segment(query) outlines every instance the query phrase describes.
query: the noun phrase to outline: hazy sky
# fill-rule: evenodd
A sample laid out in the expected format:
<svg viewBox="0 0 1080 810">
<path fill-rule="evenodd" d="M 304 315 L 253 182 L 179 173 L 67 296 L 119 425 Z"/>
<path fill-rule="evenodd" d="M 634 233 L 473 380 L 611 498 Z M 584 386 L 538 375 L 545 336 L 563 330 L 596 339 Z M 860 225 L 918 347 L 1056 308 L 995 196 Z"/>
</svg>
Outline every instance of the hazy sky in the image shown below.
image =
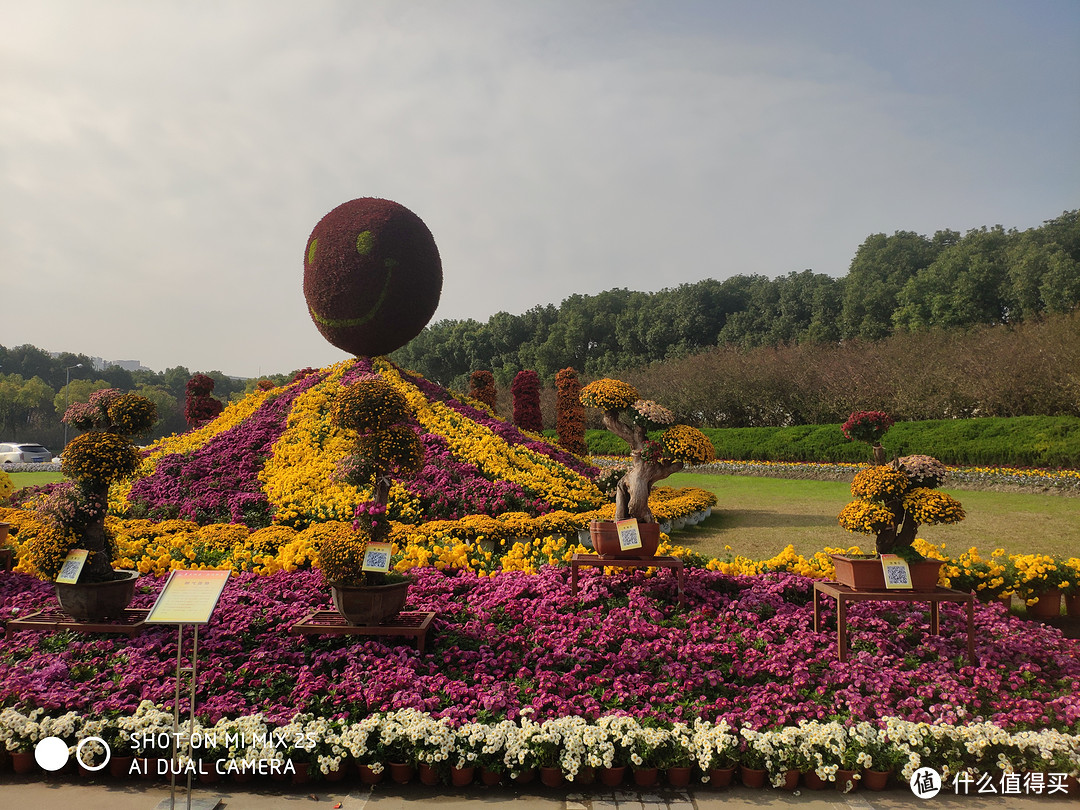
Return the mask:
<svg viewBox="0 0 1080 810">
<path fill-rule="evenodd" d="M 372 195 L 396 200 L 424 218 L 439 245 L 446 280 L 436 319 L 478 318 L 617 287 L 651 291 L 705 278 L 755 273 L 773 276 L 806 269 L 843 276 L 858 245 L 871 233 L 1001 225 L 1025 229 L 1080 206 L 1080 3 L 1070 0 L 695 2 L 320 0 L 221 2 L 0 0 L 0 343 L 140 361 L 157 370 L 177 365 L 247 376 L 329 364 L 347 356 L 321 339 L 308 317 L 301 288 L 306 237 L 323 214 L 348 199 Z"/>
</svg>

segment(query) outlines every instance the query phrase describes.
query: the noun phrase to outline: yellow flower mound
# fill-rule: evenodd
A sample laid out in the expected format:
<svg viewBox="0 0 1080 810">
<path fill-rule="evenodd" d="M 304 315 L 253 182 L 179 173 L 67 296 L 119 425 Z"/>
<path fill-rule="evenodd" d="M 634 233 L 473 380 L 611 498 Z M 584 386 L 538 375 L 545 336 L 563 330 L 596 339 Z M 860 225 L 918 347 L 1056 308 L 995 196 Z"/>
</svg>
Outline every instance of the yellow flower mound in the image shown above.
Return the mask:
<svg viewBox="0 0 1080 810">
<path fill-rule="evenodd" d="M 871 501 L 862 500 L 851 502 L 845 506 L 838 516 L 838 524 L 849 531 L 867 534 L 875 534 L 894 524 L 896 519 L 891 510 L 881 504 Z"/>
<path fill-rule="evenodd" d="M 455 455 L 476 465 L 490 480 L 503 479 L 518 484 L 527 492 L 542 496 L 556 507 L 575 511 L 584 508 L 597 507 L 605 498 L 592 481 L 542 455 L 520 445 L 510 445 L 487 428 L 466 418 L 443 403 L 435 401 L 429 402 L 425 395 L 403 378 L 396 368 L 384 360 L 378 359 L 373 363 L 379 374 L 405 397 L 423 428 L 444 438 Z"/>
<path fill-rule="evenodd" d="M 919 524 L 951 524 L 964 520 L 967 515 L 959 502 L 944 492 L 927 488 L 916 488 L 905 494 L 902 501 L 903 507 Z"/>
<path fill-rule="evenodd" d="M 604 411 L 613 410 L 623 410 L 632 406 L 639 398 L 637 390 L 632 385 L 616 379 L 605 378 L 592 382 L 581 389 L 580 400 L 584 405 Z"/>
<path fill-rule="evenodd" d="M 693 465 L 706 463 L 715 460 L 715 450 L 711 442 L 705 434 L 699 430 L 687 425 L 675 425 L 664 432 L 661 438 L 665 456 Z"/>
<path fill-rule="evenodd" d="M 332 425 L 331 406 L 342 376 L 353 365 L 351 360 L 334 365 L 325 379 L 298 396 L 288 417 L 285 430 L 274 446 L 272 455 L 260 472 L 259 479 L 280 523 L 296 527 L 327 521 L 352 519 L 355 504 L 368 498 L 371 492 L 362 492 L 352 485 L 336 480 L 336 463 L 352 451 L 351 441 L 345 432 Z"/>
<path fill-rule="evenodd" d="M 868 467 L 861 470 L 855 475 L 851 487 L 851 494 L 856 497 L 877 501 L 885 501 L 898 497 L 908 490 L 910 483 L 910 479 L 906 473 L 886 465 Z"/>
</svg>

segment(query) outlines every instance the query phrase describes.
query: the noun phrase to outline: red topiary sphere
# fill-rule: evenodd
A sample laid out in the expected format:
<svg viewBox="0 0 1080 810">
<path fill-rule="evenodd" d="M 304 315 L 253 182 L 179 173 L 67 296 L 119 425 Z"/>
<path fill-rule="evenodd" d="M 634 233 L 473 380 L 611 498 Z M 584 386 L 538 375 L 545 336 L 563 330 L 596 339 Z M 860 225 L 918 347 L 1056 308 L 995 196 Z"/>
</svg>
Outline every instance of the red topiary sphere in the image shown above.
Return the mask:
<svg viewBox="0 0 1080 810">
<path fill-rule="evenodd" d="M 323 216 L 308 238 L 304 266 L 304 294 L 312 318 L 321 334 L 334 346 L 356 355 L 376 356 L 386 354 L 406 344 L 422 330 L 434 313 L 440 299 L 442 283 L 441 261 L 434 239 L 422 220 L 408 209 L 392 201 L 375 198 L 361 198 L 342 204 Z"/>
</svg>

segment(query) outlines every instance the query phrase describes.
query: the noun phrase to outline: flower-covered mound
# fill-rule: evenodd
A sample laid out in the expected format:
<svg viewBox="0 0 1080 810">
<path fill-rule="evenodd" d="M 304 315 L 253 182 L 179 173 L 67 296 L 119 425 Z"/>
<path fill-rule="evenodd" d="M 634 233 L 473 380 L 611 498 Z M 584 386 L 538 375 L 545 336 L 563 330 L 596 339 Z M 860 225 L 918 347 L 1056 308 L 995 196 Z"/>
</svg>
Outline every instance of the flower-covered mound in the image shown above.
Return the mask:
<svg viewBox="0 0 1080 810">
<path fill-rule="evenodd" d="M 319 571 L 236 576 L 229 582 L 210 624 L 201 630 L 197 706 L 207 722 L 262 711 L 272 722 L 286 722 L 298 711 L 357 720 L 376 712 L 410 707 L 454 722 L 516 720 L 527 707 L 536 720 L 573 715 L 592 720 L 612 713 L 669 722 L 703 719 L 762 729 L 836 717 L 857 721 L 892 716 L 916 722 L 963 724 L 985 721 L 1010 730 L 1051 728 L 1076 734 L 1080 727 L 1080 648 L 1052 628 L 1011 617 L 1000 604 L 975 605 L 977 667 L 968 664 L 961 606 L 941 605 L 941 636 L 929 635 L 926 605 L 861 603 L 849 608 L 850 661 L 837 663 L 834 610 L 825 602 L 823 631 L 812 632 L 811 581 L 789 573 L 742 577 L 697 568 L 686 571 L 687 608 L 678 608 L 673 578 L 667 573 L 581 574 L 578 599 L 571 597 L 567 567 L 546 566 L 536 575 L 508 571 L 491 577 L 418 568 L 407 607 L 438 612 L 424 655 L 393 638 L 289 636 L 287 627 L 313 609 L 328 608 L 328 590 Z M 176 628 L 153 627 L 131 638 L 23 631 L 0 641 L 0 705 L 101 717 L 135 710 L 142 699 L 168 704 L 174 691 Z M 50 585 L 15 573 L 0 580 L 0 619 L 7 620 L 52 602 Z M 146 577 L 135 602 L 150 605 L 164 580 Z"/>
<path fill-rule="evenodd" d="M 253 394 L 228 406 L 213 422 L 199 429 L 158 442 L 145 452 L 142 466 L 132 484 L 116 488 L 111 505 L 113 514 L 156 519 L 184 518 L 200 523 L 233 522 L 256 528 L 274 523 L 300 528 L 326 520 L 352 520 L 354 507 L 372 495 L 344 481 L 337 473 L 340 461 L 354 451 L 347 431 L 334 425 L 331 412 L 340 392 L 351 383 L 375 376 L 389 384 L 410 413 L 403 429 L 417 435 L 425 453 L 422 469 L 397 475 L 391 488 L 388 517 L 410 525 L 432 520 L 523 511 L 535 516 L 558 510 L 577 512 L 594 510 L 606 500 L 592 479 L 598 472 L 584 460 L 496 418 L 481 403 L 461 398 L 383 359 L 357 358 L 311 373 L 286 386 Z"/>
</svg>

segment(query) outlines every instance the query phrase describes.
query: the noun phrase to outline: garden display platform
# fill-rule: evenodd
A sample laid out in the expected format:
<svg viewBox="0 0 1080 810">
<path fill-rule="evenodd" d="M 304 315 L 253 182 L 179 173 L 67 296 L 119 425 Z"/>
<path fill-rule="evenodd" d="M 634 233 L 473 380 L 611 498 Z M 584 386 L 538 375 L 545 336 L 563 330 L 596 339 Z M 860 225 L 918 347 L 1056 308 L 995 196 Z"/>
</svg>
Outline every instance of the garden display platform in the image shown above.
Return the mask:
<svg viewBox="0 0 1080 810">
<path fill-rule="evenodd" d="M 370 635 L 410 637 L 414 639 L 419 653 L 424 653 L 427 633 L 437 613 L 432 611 L 403 611 L 377 625 L 352 625 L 334 609 L 321 609 L 311 612 L 290 626 L 289 633 L 293 635 Z"/>
<path fill-rule="evenodd" d="M 932 591 L 880 590 L 856 590 L 833 581 L 814 581 L 813 626 L 815 632 L 820 631 L 820 614 L 818 593 L 837 600 L 837 622 L 838 658 L 840 662 L 847 662 L 847 602 L 867 601 L 929 602 L 930 606 L 930 635 L 938 635 L 940 630 L 939 607 L 940 602 L 953 602 L 966 604 L 966 624 L 968 657 L 971 664 L 976 665 L 977 659 L 974 647 L 974 613 L 975 595 L 940 587 Z"/>
<path fill-rule="evenodd" d="M 7 622 L 5 630 L 5 636 L 9 638 L 18 630 L 68 630 L 84 633 L 101 633 L 134 636 L 147 627 L 146 620 L 150 608 L 126 608 L 123 616 L 112 620 L 92 621 L 80 621 L 73 618 L 59 608 L 47 608 Z"/>
<path fill-rule="evenodd" d="M 685 596 L 684 589 L 685 583 L 684 564 L 681 559 L 671 556 L 643 558 L 620 558 L 604 557 L 593 554 L 587 554 L 575 553 L 570 560 L 571 574 L 571 593 L 573 597 L 577 596 L 578 573 L 580 567 L 598 567 L 602 569 L 607 567 L 626 568 L 665 568 L 673 571 L 677 579 L 678 599 L 680 606 L 685 607 Z"/>
</svg>

